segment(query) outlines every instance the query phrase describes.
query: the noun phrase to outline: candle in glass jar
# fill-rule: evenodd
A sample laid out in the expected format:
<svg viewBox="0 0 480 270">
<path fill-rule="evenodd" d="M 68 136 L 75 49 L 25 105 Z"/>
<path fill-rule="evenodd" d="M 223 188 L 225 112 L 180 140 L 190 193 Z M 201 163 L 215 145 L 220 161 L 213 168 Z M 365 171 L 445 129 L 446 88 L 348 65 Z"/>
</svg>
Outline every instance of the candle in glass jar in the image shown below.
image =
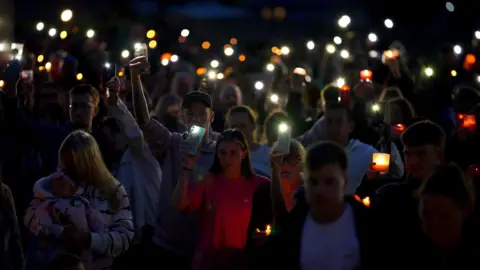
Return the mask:
<svg viewBox="0 0 480 270">
<path fill-rule="evenodd" d="M 372 170 L 376 172 L 386 173 L 389 171 L 390 161 L 390 154 L 384 153 L 374 153 L 372 157 Z"/>
</svg>

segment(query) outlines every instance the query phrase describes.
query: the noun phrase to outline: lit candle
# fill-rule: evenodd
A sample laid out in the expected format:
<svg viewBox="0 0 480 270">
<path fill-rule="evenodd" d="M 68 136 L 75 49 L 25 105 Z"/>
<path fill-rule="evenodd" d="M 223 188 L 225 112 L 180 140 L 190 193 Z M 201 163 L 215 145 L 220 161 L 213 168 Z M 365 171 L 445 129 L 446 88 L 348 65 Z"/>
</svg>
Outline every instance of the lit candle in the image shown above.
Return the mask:
<svg viewBox="0 0 480 270">
<path fill-rule="evenodd" d="M 463 119 L 462 120 L 462 128 L 464 128 L 470 130 L 475 130 L 476 128 L 476 120 L 475 115 L 464 115 Z"/>
<path fill-rule="evenodd" d="M 394 124 L 394 129 L 397 134 L 402 134 L 405 130 L 406 129 L 406 125 L 402 124 L 396 124 L 395 126 Z"/>
<path fill-rule="evenodd" d="M 345 105 L 348 106 L 350 105 L 350 87 L 347 85 L 342 85 L 344 86 L 340 87 L 339 99 L 340 103 Z"/>
<path fill-rule="evenodd" d="M 365 81 L 371 81 L 372 79 L 373 74 L 371 70 L 366 69 L 361 71 L 360 72 L 360 78 Z"/>
<path fill-rule="evenodd" d="M 271 226 L 269 225 L 266 226 L 265 234 L 268 236 L 271 234 Z"/>
<path fill-rule="evenodd" d="M 362 201 L 363 203 L 366 207 L 370 207 L 370 201 L 369 197 L 365 197 Z"/>
<path fill-rule="evenodd" d="M 390 159 L 390 154 L 384 153 L 374 153 L 372 157 L 372 170 L 376 172 L 385 173 L 386 173 L 389 171 Z"/>
</svg>

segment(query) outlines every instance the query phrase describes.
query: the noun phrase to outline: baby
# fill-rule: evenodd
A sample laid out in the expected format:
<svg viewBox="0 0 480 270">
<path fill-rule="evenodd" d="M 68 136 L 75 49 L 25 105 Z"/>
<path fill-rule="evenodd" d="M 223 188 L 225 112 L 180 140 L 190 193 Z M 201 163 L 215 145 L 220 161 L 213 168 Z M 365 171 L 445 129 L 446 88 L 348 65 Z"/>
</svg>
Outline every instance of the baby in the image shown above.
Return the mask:
<svg viewBox="0 0 480 270">
<path fill-rule="evenodd" d="M 83 197 L 75 195 L 76 187 L 75 183 L 60 171 L 48 177 L 42 179 L 35 184 L 34 189 L 34 194 L 35 198 L 43 202 L 35 209 L 36 225 L 31 227 L 33 233 L 38 236 L 46 236 L 47 238 L 59 239 L 63 229 L 67 226 L 74 226 L 76 229 L 87 232 L 103 232 L 107 229 L 100 212 L 90 206 L 89 201 Z M 56 240 L 52 246 L 51 241 L 47 241 L 47 248 L 54 248 L 53 255 L 55 256 L 65 251 Z M 87 265 L 92 259 L 92 253 L 84 251 L 74 251 Z"/>
</svg>

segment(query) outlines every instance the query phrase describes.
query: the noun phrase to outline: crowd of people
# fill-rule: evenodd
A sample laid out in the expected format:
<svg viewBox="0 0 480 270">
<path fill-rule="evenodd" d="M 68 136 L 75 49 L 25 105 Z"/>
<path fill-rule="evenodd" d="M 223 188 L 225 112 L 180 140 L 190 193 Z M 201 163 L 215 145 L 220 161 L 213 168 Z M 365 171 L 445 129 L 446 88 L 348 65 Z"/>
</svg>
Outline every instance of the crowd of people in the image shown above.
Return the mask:
<svg viewBox="0 0 480 270">
<path fill-rule="evenodd" d="M 349 74 L 347 81 L 358 81 L 350 87 L 336 80 L 320 90 L 312 84 L 305 69 L 293 69 L 281 94 L 281 102 L 269 100 L 272 95 L 250 95 L 234 84 L 225 82 L 214 91 L 205 85 L 195 90 L 188 74 L 176 74 L 170 91 L 160 94 L 146 87 L 144 77 L 150 66 L 146 56 L 136 57 L 129 62 L 127 81 L 114 76 L 101 88 L 79 83 L 66 93 L 55 83 L 22 79 L 20 63 L 14 60 L 5 68 L 1 105 L 2 182 L 0 197 L 0 269 L 196 269 L 200 270 L 253 269 L 349 269 L 478 269 L 480 248 L 479 217 L 477 206 L 479 168 L 477 120 L 479 116 L 480 93 L 469 85 L 474 77 L 474 66 L 464 67 L 451 49 L 442 51 L 444 65 L 435 78 L 426 80 L 413 76 L 403 58 L 405 52 L 394 46 L 385 55 L 385 63 L 373 71 L 364 70 L 359 79 Z"/>
</svg>

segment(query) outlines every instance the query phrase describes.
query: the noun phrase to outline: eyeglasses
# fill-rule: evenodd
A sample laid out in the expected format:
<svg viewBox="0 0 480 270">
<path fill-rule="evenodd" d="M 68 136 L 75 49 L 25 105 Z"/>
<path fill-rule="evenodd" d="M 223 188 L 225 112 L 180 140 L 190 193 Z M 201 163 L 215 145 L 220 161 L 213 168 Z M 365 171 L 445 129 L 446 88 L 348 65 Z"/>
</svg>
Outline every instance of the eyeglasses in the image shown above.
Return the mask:
<svg viewBox="0 0 480 270">
<path fill-rule="evenodd" d="M 302 161 L 302 158 L 299 156 L 285 156 L 283 159 L 283 164 L 288 164 L 294 166 L 298 164 Z"/>
</svg>

